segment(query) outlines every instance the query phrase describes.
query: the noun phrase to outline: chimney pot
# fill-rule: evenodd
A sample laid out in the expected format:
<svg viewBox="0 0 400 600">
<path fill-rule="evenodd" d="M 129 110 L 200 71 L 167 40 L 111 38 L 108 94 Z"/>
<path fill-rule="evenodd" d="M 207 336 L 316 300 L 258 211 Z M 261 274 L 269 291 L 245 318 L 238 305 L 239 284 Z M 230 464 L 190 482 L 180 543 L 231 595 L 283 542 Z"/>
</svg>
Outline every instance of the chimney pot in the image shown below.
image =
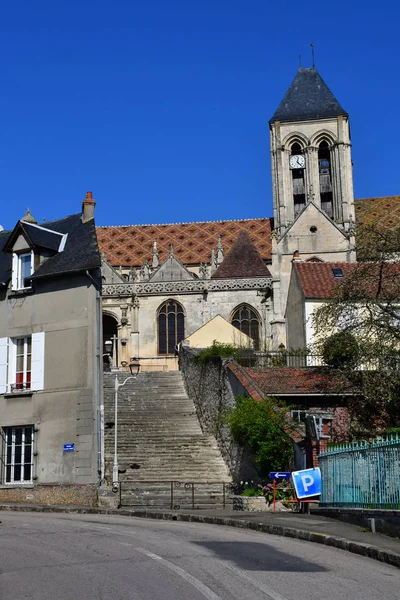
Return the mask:
<svg viewBox="0 0 400 600">
<path fill-rule="evenodd" d="M 86 191 L 86 196 L 82 203 L 82 222 L 85 223 L 93 219 L 94 219 L 94 211 L 95 205 L 96 203 L 91 191 L 87 192 Z"/>
</svg>

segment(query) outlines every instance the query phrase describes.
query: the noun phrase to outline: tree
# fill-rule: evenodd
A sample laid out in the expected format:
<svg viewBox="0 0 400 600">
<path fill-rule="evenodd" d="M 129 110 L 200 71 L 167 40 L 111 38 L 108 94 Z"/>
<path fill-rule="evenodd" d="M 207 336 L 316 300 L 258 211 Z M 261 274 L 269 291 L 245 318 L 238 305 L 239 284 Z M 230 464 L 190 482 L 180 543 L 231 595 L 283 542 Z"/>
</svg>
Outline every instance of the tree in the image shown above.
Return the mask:
<svg viewBox="0 0 400 600">
<path fill-rule="evenodd" d="M 268 397 L 261 402 L 245 396 L 237 396 L 235 407 L 228 416 L 228 422 L 232 436 L 239 445 L 247 446 L 253 454 L 257 469 L 261 476 L 267 477 L 270 471 L 287 469 L 293 457 L 293 444 L 287 432 L 288 428 L 287 414 L 290 409 L 284 403 Z"/>
<path fill-rule="evenodd" d="M 348 387 L 349 383 L 360 392 L 350 404 L 354 430 L 358 427 L 360 435 L 368 431 L 372 433 L 389 425 L 396 426 L 400 424 L 400 268 L 399 264 L 400 248 L 400 228 L 393 230 L 382 229 L 372 224 L 357 231 L 357 261 L 338 283 L 332 298 L 315 312 L 314 321 L 318 349 L 325 358 L 331 358 L 327 362 L 343 375 L 343 383 Z M 346 359 L 351 353 L 351 361 Z"/>
</svg>

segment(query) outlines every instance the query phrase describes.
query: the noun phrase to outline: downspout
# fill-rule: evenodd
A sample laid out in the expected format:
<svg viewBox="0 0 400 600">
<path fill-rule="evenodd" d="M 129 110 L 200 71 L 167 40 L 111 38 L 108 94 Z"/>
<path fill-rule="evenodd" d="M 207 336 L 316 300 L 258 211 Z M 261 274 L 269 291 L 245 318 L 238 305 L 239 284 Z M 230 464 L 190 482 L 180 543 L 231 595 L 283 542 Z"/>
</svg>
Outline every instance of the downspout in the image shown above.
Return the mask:
<svg viewBox="0 0 400 600">
<path fill-rule="evenodd" d="M 104 438 L 103 434 L 104 424 L 104 407 L 102 401 L 102 381 L 101 356 L 101 293 L 97 283 L 88 270 L 86 270 L 86 274 L 93 283 L 96 290 L 96 355 L 97 377 L 97 447 L 98 483 L 100 486 L 104 478 L 104 463 L 103 459 L 104 455 Z"/>
</svg>

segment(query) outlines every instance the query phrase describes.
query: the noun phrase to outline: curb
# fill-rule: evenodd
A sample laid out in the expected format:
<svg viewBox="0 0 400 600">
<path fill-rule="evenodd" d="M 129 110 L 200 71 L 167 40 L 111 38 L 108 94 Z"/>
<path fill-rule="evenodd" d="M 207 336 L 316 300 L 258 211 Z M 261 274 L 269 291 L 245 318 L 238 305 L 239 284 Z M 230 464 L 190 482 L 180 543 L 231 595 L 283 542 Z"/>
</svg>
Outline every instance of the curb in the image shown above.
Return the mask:
<svg viewBox="0 0 400 600">
<path fill-rule="evenodd" d="M 400 554 L 387 550 L 382 550 L 376 546 L 365 544 L 326 534 L 277 525 L 271 525 L 238 519 L 212 516 L 197 515 L 188 513 L 160 512 L 154 512 L 142 510 L 127 510 L 121 509 L 117 510 L 86 507 L 33 506 L 25 505 L 0 505 L 0 511 L 43 512 L 58 513 L 95 514 L 113 515 L 164 520 L 212 524 L 251 530 L 259 532 L 321 544 L 343 550 L 366 557 L 400 568 Z"/>
</svg>

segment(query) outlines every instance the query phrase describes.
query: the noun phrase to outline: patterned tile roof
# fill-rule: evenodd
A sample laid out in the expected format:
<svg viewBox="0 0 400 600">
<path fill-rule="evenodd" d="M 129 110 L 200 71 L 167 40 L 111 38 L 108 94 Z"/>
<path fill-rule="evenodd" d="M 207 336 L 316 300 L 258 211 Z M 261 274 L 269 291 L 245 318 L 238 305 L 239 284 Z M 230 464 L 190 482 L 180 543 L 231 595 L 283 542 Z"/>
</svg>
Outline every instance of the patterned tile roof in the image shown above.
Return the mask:
<svg viewBox="0 0 400 600">
<path fill-rule="evenodd" d="M 367 225 L 375 223 L 384 228 L 393 229 L 400 227 L 400 196 L 392 196 L 388 197 L 368 198 L 359 199 L 355 201 L 355 221 L 358 226 Z"/>
<path fill-rule="evenodd" d="M 204 262 L 210 263 L 211 250 L 217 246 L 218 236 L 221 235 L 225 257 L 242 231 L 247 232 L 263 260 L 271 260 L 271 242 L 272 220 L 268 217 L 251 219 L 182 223 L 121 226 L 101 226 L 96 228 L 100 249 L 104 251 L 106 259 L 114 266 L 139 266 L 147 259 L 151 261 L 153 241 L 157 240 L 160 263 L 168 256 L 171 243 L 175 254 L 185 265 L 194 265 Z M 400 227 L 400 196 L 358 199 L 355 203 L 355 219 L 357 224 L 376 222 L 385 227 L 391 228 Z"/>
<path fill-rule="evenodd" d="M 142 265 L 145 259 L 151 261 L 152 255 L 153 242 L 157 241 L 160 263 L 168 257 L 171 245 L 173 246 L 174 254 L 183 263 L 187 265 L 194 265 L 204 262 L 210 263 L 212 249 L 217 247 L 219 235 L 222 241 L 225 257 L 241 232 L 247 232 L 262 258 L 266 260 L 271 260 L 271 233 L 272 227 L 270 218 L 258 218 L 252 219 L 166 224 L 119 226 L 103 226 L 97 227 L 97 235 L 100 249 L 104 251 L 106 259 L 114 266 L 137 266 Z"/>
</svg>

